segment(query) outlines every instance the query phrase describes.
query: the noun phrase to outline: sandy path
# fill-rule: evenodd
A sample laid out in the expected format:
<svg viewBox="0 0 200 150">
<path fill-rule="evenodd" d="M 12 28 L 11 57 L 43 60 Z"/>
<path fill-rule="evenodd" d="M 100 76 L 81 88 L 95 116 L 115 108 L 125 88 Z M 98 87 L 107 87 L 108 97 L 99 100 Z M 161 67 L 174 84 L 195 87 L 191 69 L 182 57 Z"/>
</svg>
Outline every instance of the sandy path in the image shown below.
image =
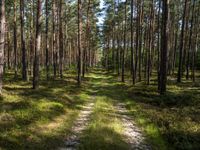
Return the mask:
<svg viewBox="0 0 200 150">
<path fill-rule="evenodd" d="M 93 111 L 94 101 L 94 100 L 92 101 L 85 106 L 84 105 L 83 110 L 81 110 L 77 119 L 74 124 L 74 127 L 73 125 L 71 132 L 72 130 L 72 134 L 67 137 L 65 141 L 65 147 L 57 149 L 60 150 L 76 150 L 78 145 L 80 144 L 80 142 L 79 138 L 82 133 L 87 127 L 88 124 L 90 120 L 90 117 Z"/>
<path fill-rule="evenodd" d="M 126 115 L 128 114 L 128 110 L 126 109 L 124 104 L 122 103 L 118 103 L 116 107 L 116 110 L 122 122 L 122 126 L 124 127 L 124 139 L 130 147 L 130 149 L 137 150 L 151 150 L 151 147 L 147 144 L 145 142 L 145 138 L 142 132 L 133 121 L 133 120 L 130 116 Z"/>
</svg>

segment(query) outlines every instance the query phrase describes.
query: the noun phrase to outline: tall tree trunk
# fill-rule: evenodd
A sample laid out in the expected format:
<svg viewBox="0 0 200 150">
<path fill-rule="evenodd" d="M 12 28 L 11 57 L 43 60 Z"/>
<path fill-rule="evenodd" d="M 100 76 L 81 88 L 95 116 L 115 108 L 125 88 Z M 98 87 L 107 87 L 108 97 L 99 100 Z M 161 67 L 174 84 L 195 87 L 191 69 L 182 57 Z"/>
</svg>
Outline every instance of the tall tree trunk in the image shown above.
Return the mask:
<svg viewBox="0 0 200 150">
<path fill-rule="evenodd" d="M 183 68 L 182 63 L 183 65 L 183 51 L 184 39 L 185 35 L 184 33 L 185 25 L 185 21 L 186 15 L 185 17 L 187 5 L 188 0 L 185 0 L 184 8 L 183 13 L 182 23 L 181 32 L 180 42 L 179 57 L 179 62 L 178 73 L 177 82 L 179 82 L 180 84 L 182 77 L 182 72 Z"/>
<path fill-rule="evenodd" d="M 139 65 L 138 74 L 138 78 L 139 82 L 140 82 L 142 78 L 141 79 L 142 65 L 142 54 L 143 40 L 143 19 L 144 13 L 143 12 L 144 2 L 145 1 L 141 0 L 140 5 L 140 13 L 141 11 L 140 16 L 140 22 L 141 20 L 140 27 L 139 31 L 140 29 L 139 33 L 140 31 L 139 37 L 140 35 L 139 40 Z"/>
<path fill-rule="evenodd" d="M 60 64 L 59 62 L 60 66 L 59 68 L 60 70 L 60 78 L 63 78 L 63 69 L 64 57 L 63 52 L 64 54 L 63 49 L 63 31 L 62 27 L 63 29 L 62 16 L 62 12 L 63 14 L 62 7 L 62 0 L 60 0 L 60 2 L 59 7 L 60 5 L 59 12 L 59 50 L 60 62 L 59 60 Z"/>
<path fill-rule="evenodd" d="M 14 36 L 13 34 L 14 38 L 13 42 L 14 40 L 14 63 L 15 73 L 15 77 L 13 78 L 17 79 L 17 27 L 16 12 L 16 0 L 14 0 L 14 34 L 13 32 Z"/>
<path fill-rule="evenodd" d="M 135 77 L 136 73 L 135 75 L 135 70 L 136 66 L 134 64 L 134 53 L 133 38 L 133 33 L 134 35 L 133 30 L 133 0 L 131 0 L 131 63 L 132 77 L 132 82 L 134 86 L 135 82 Z M 136 45 L 136 50 L 138 48 Z M 136 41 L 137 43 L 138 46 L 138 41 Z M 137 30 L 139 30 L 138 27 Z M 138 34 L 137 36 L 139 36 Z M 138 59 L 137 57 L 136 59 Z"/>
<path fill-rule="evenodd" d="M 53 5 L 52 8 L 53 6 L 52 11 L 53 20 L 52 18 L 53 22 L 53 26 L 52 24 L 53 28 L 53 44 L 52 48 L 53 58 L 53 68 L 54 72 L 53 70 L 54 74 L 54 80 L 56 77 L 56 71 L 57 73 L 56 68 L 57 68 L 56 65 L 56 56 L 57 58 L 56 54 L 57 56 L 56 51 L 56 33 L 55 29 L 56 25 L 55 26 L 56 19 L 55 15 L 56 11 L 55 8 L 56 10 L 55 5 L 55 0 L 53 0 L 52 5 Z"/>
<path fill-rule="evenodd" d="M 124 49 L 122 51 L 122 76 L 121 74 L 122 78 L 122 82 L 125 82 L 125 77 L 124 79 L 125 73 L 125 58 L 126 44 L 126 28 L 127 14 L 127 5 L 126 7 L 127 3 L 127 0 L 126 0 L 124 6 L 125 4 L 124 8 L 125 6 L 124 11 L 124 17 L 125 21 L 124 26 Z"/>
<path fill-rule="evenodd" d="M 25 40 L 24 33 L 25 35 L 24 30 L 24 0 L 20 0 L 20 12 L 21 28 L 21 42 L 22 58 L 22 78 L 23 80 L 27 80 L 27 71 L 26 56 L 26 51 L 25 44 Z"/>
<path fill-rule="evenodd" d="M 154 12 L 154 1 L 152 0 L 151 3 L 150 19 L 149 32 L 149 45 L 148 50 L 149 48 L 148 53 L 148 61 L 147 65 L 148 63 L 147 68 L 147 84 L 150 85 L 151 68 L 152 64 L 151 56 L 152 54 L 152 47 L 153 35 L 152 37 L 153 33 L 153 26 L 154 14 L 153 16 Z"/>
<path fill-rule="evenodd" d="M 39 57 L 40 55 L 41 39 L 41 31 L 42 15 L 41 17 L 42 11 L 42 5 L 41 0 L 38 0 L 37 3 L 37 11 L 36 26 L 36 36 L 35 40 L 36 38 L 35 47 L 35 53 L 34 66 L 33 85 L 33 89 L 37 89 L 39 86 L 39 69 L 40 61 Z"/>
<path fill-rule="evenodd" d="M 78 77 L 77 82 L 78 80 L 78 85 L 81 85 L 81 80 L 82 64 L 82 0 L 78 0 Z"/>
<path fill-rule="evenodd" d="M 159 0 L 159 5 L 158 16 L 157 20 L 158 24 L 158 37 L 157 41 L 158 39 L 157 44 L 157 51 L 158 55 L 157 64 L 157 74 L 158 86 L 158 90 L 160 90 L 160 20 L 161 6 L 161 0 Z"/>
<path fill-rule="evenodd" d="M 2 94 L 2 90 L 3 78 L 4 58 L 4 53 L 5 37 L 5 0 L 1 0 L 0 3 L 0 94 Z"/>
<path fill-rule="evenodd" d="M 90 49 L 90 33 L 89 35 L 90 31 L 90 22 L 89 18 L 90 4 L 90 0 L 88 0 L 87 13 L 86 29 L 85 40 L 85 47 L 83 57 L 83 64 L 82 75 L 84 78 L 85 74 L 87 65 L 87 53 L 89 53 Z"/>
<path fill-rule="evenodd" d="M 163 0 L 162 13 L 162 26 L 161 31 L 162 29 L 161 34 L 161 59 L 160 64 L 161 62 L 160 67 L 160 94 L 164 94 L 166 91 L 167 74 L 167 61 L 168 45 L 168 10 L 169 0 Z"/>
<path fill-rule="evenodd" d="M 189 47 L 187 57 L 186 73 L 186 78 L 188 81 L 189 77 L 189 73 L 190 59 L 190 54 L 192 50 L 192 43 L 193 29 L 193 24 L 194 16 L 195 4 L 195 0 L 193 0 L 192 9 L 192 17 L 190 23 L 190 28 L 189 43 Z"/>
<path fill-rule="evenodd" d="M 46 0 L 45 4 L 46 6 L 46 41 L 45 46 L 46 44 L 46 79 L 48 80 L 50 75 L 49 74 L 49 46 L 48 41 L 49 43 L 48 39 L 49 41 L 48 37 L 49 27 L 49 17 L 48 4 L 49 0 Z"/>
</svg>

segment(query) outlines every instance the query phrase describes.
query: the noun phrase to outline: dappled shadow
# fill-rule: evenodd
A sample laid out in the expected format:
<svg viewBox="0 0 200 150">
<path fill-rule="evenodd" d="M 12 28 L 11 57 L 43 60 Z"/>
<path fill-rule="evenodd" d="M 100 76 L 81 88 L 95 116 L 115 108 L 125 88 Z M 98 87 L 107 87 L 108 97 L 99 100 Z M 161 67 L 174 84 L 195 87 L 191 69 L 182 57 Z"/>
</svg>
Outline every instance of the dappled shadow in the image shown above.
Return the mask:
<svg viewBox="0 0 200 150">
<path fill-rule="evenodd" d="M 83 83 L 83 89 L 77 85 L 74 75 L 72 76 L 68 76 L 63 79 L 49 80 L 50 81 L 40 80 L 40 86 L 38 90 L 33 90 L 31 87 L 31 82 L 23 82 L 19 80 L 15 81 L 10 73 L 5 80 L 4 93 L 5 96 L 2 96 L 0 100 L 0 117 L 4 119 L 5 121 L 0 120 L 0 148 L 7 149 L 43 149 L 53 149 L 57 147 L 62 144 L 63 138 L 68 133 L 73 121 L 76 116 L 76 111 L 80 110 L 86 101 L 86 99 L 79 94 L 83 93 L 85 86 L 87 89 L 87 84 Z M 48 134 L 39 131 L 40 127 L 35 126 L 38 124 L 44 124 L 47 122 L 55 122 L 55 119 L 64 113 L 69 120 L 69 123 L 65 125 L 61 131 L 56 131 L 56 133 Z M 71 114 L 72 111 L 75 114 Z M 1 115 L 4 115 L 3 118 Z"/>
<path fill-rule="evenodd" d="M 186 131 L 182 130 L 183 131 L 175 130 L 169 130 L 167 134 L 164 134 L 164 135 L 171 144 L 175 146 L 174 147 L 175 149 L 184 150 L 199 150 L 200 146 L 200 133 L 198 132 L 194 133 L 190 133 Z"/>
<path fill-rule="evenodd" d="M 140 110 L 142 115 L 146 114 L 146 116 L 160 128 L 162 132 L 161 135 L 170 143 L 178 149 L 183 149 L 184 145 L 188 149 L 199 149 L 200 145 L 199 144 L 200 135 L 198 131 L 194 131 L 190 130 L 190 125 L 198 129 L 200 127 L 197 127 L 200 122 L 200 113 L 199 109 L 200 105 L 200 85 L 196 83 L 192 83 L 191 81 L 184 81 L 183 83 L 177 84 L 177 82 L 173 82 L 169 81 L 168 88 L 166 95 L 159 95 L 157 87 L 156 80 L 151 82 L 150 86 L 145 85 L 144 82 L 137 84 L 134 86 L 127 84 L 119 82 L 115 76 L 110 74 L 103 73 L 97 72 L 99 78 L 93 79 L 96 83 L 91 83 L 89 90 L 86 90 L 87 94 L 91 95 L 95 95 L 109 99 L 115 102 L 128 102 L 126 107 L 131 108 L 135 103 L 139 105 L 144 108 Z M 137 115 L 139 114 L 131 111 L 129 115 Z M 185 128 L 187 130 L 181 130 Z M 181 145 L 185 142 L 186 144 Z M 108 115 L 113 115 L 108 113 Z"/>
<path fill-rule="evenodd" d="M 199 104 L 198 98 L 199 100 L 200 96 L 200 90 L 199 86 L 198 89 L 180 90 L 179 92 L 173 91 L 169 91 L 163 96 L 158 94 L 157 86 L 153 86 L 153 85 L 149 86 L 145 85 L 135 85 L 134 87 L 130 85 L 125 84 L 113 79 L 113 77 L 107 77 L 109 78 L 101 77 L 103 78 L 99 78 L 91 79 L 96 82 L 100 82 L 104 79 L 104 83 L 100 84 L 93 85 L 92 82 L 90 86 L 94 91 L 87 91 L 89 95 L 92 95 L 105 96 L 115 100 L 123 101 L 128 98 L 141 103 L 145 103 L 150 104 L 155 106 L 166 107 L 182 107 L 190 105 L 194 105 Z"/>
<path fill-rule="evenodd" d="M 76 81 L 75 83 L 76 77 L 73 75 L 65 76 L 63 80 L 59 79 L 52 81 L 47 81 L 43 80 L 40 82 L 41 86 L 38 90 L 32 90 L 30 81 L 29 83 L 20 81 L 10 82 L 11 75 L 5 80 L 6 84 L 4 88 L 7 94 L 12 96 L 17 94 L 17 97 L 12 97 L 12 99 L 17 99 L 17 101 L 4 101 L 4 97 L 0 97 L 0 111 L 3 112 L 5 111 L 12 114 L 19 113 L 18 117 L 13 119 L 15 121 L 5 124 L 0 124 L 0 132 L 5 132 L 8 136 L 0 136 L 0 147 L 7 149 L 52 149 L 56 147 L 60 144 L 62 144 L 63 138 L 63 133 L 58 135 L 47 135 L 37 132 L 31 132 L 27 128 L 42 118 L 54 121 L 54 118 L 64 113 L 64 108 L 75 110 L 81 110 L 81 105 L 85 104 L 85 100 L 79 96 L 80 93 L 84 93 L 90 96 L 97 96 L 104 97 L 114 102 L 123 102 L 132 101 L 142 105 L 148 111 L 153 109 L 157 115 L 149 113 L 150 118 L 160 127 L 164 127 L 167 132 L 163 131 L 162 135 L 164 135 L 170 143 L 174 143 L 177 147 L 181 149 L 183 143 L 191 144 L 199 148 L 200 146 L 198 145 L 200 137 L 198 133 L 187 132 L 187 133 L 176 130 L 170 130 L 170 127 L 173 126 L 175 120 L 170 115 L 178 116 L 179 121 L 184 122 L 185 117 L 189 117 L 194 123 L 199 123 L 200 120 L 198 108 L 200 105 L 200 89 L 198 84 L 190 84 L 190 82 L 186 82 L 176 85 L 178 88 L 187 87 L 180 90 L 169 90 L 165 96 L 160 96 L 157 91 L 157 87 L 155 81 L 149 86 L 147 86 L 143 83 L 133 86 L 120 82 L 116 79 L 116 75 L 111 74 L 103 70 L 96 69 L 98 70 L 92 70 L 91 73 L 96 75 L 86 76 L 83 80 L 82 87 L 77 86 Z M 127 143 L 122 140 L 122 136 L 111 129 L 105 128 L 98 128 L 98 130 L 90 130 L 90 136 L 81 137 L 86 145 L 80 149 L 92 149 L 91 145 L 86 143 L 94 138 L 95 140 L 92 146 L 94 146 L 100 149 L 126 149 Z M 52 106 L 45 106 L 40 109 L 34 109 L 40 106 L 35 106 L 36 102 L 40 103 L 44 101 L 50 103 Z M 117 139 L 110 139 L 105 137 L 103 133 L 107 132 L 113 135 Z M 19 130 L 18 135 L 10 135 L 6 133 L 15 129 Z M 186 114 L 180 110 L 191 105 L 193 109 L 189 109 Z M 169 120 L 159 114 L 164 110 L 167 112 L 166 117 L 170 118 Z M 170 88 L 175 86 L 176 82 L 169 82 Z M 112 113 L 106 112 L 105 109 L 105 114 L 110 117 L 114 117 Z M 39 139 L 32 139 L 29 134 L 33 134 Z M 134 104 L 129 103 L 126 107 L 130 107 Z M 120 145 L 115 142 L 113 143 L 113 140 L 119 141 Z M 132 115 L 135 113 L 125 114 L 134 116 Z M 120 114 L 115 114 L 115 116 L 122 115 Z M 55 103 L 59 103 L 61 105 L 53 104 Z M 70 118 L 72 116 L 68 117 L 72 120 L 75 118 Z M 65 133 L 69 131 L 61 131 Z M 29 112 L 26 114 L 23 112 Z M 27 134 L 25 133 L 27 129 Z"/>
<path fill-rule="evenodd" d="M 129 149 L 128 145 L 123 139 L 122 135 L 113 130 L 114 129 L 103 127 L 99 127 L 95 129 L 90 129 L 86 132 L 85 136 L 81 137 L 81 143 L 84 143 L 84 145 L 80 145 L 79 149 L 83 150 L 92 149 L 99 150 L 97 149 L 108 150 L 113 150 L 120 149 L 127 150 Z"/>
</svg>

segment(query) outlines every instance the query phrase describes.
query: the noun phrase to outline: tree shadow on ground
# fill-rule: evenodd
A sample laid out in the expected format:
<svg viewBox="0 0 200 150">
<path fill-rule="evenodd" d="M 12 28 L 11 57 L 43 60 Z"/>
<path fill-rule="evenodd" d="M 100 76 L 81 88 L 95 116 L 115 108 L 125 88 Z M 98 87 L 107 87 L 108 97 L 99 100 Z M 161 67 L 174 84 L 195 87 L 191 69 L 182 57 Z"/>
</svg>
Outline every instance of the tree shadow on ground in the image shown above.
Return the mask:
<svg viewBox="0 0 200 150">
<path fill-rule="evenodd" d="M 117 102 L 135 102 L 133 103 L 128 103 L 127 107 L 132 107 L 134 103 L 138 104 L 144 108 L 140 111 L 144 114 L 161 129 L 161 133 L 171 145 L 169 147 L 173 147 L 176 149 L 184 149 L 184 147 L 187 149 L 199 149 L 200 147 L 199 141 L 200 137 L 199 132 L 190 130 L 189 129 L 192 124 L 194 127 L 199 124 L 200 118 L 200 113 L 199 109 L 200 105 L 200 86 L 197 84 L 191 84 L 191 82 L 184 82 L 180 84 L 173 83 L 169 83 L 169 91 L 167 91 L 166 95 L 162 96 L 158 94 L 157 85 L 153 83 L 150 86 L 144 85 L 144 83 L 133 86 L 118 82 L 117 79 L 109 74 L 108 77 L 106 73 L 100 78 L 94 80 L 99 84 L 90 85 L 93 90 L 86 90 L 89 95 L 95 95 L 105 97 L 109 99 L 113 100 Z M 181 130 L 185 128 L 188 130 Z M 99 75 L 103 75 L 100 72 Z"/>
</svg>

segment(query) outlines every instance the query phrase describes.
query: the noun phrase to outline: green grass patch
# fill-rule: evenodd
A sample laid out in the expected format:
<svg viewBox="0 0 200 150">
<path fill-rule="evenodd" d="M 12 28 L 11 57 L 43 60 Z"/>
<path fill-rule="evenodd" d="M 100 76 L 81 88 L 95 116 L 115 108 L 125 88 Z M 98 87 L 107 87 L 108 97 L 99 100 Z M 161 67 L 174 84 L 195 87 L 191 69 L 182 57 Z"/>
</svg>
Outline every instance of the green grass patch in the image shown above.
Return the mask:
<svg viewBox="0 0 200 150">
<path fill-rule="evenodd" d="M 25 82 L 18 80 L 13 79 L 14 75 L 12 72 L 8 72 L 5 76 L 4 83 L 4 88 L 3 95 L 0 99 L 0 149 L 4 150 L 10 150 L 14 149 L 18 150 L 25 149 L 39 149 L 43 150 L 48 149 L 55 149 L 60 146 L 64 144 L 64 138 L 69 134 L 74 121 L 78 115 L 78 113 L 82 106 L 86 102 L 91 98 L 84 92 L 84 88 L 88 88 L 88 84 L 84 83 L 81 88 L 77 86 L 74 73 L 70 73 L 64 76 L 64 79 L 60 79 L 45 81 L 43 74 L 40 83 L 40 88 L 37 90 L 30 89 L 32 88 L 31 82 Z"/>
<path fill-rule="evenodd" d="M 96 102 L 94 107 L 94 111 L 92 115 L 90 124 L 86 131 L 84 132 L 82 137 L 81 138 L 81 144 L 79 148 L 82 149 L 87 149 L 100 150 L 98 149 L 109 150 L 122 149 L 124 150 L 129 149 L 128 144 L 124 142 L 122 134 L 123 132 L 123 128 L 121 124 L 121 122 L 115 113 L 113 106 L 112 100 L 110 100 L 105 97 L 101 97 L 97 96 L 96 98 Z"/>
</svg>

